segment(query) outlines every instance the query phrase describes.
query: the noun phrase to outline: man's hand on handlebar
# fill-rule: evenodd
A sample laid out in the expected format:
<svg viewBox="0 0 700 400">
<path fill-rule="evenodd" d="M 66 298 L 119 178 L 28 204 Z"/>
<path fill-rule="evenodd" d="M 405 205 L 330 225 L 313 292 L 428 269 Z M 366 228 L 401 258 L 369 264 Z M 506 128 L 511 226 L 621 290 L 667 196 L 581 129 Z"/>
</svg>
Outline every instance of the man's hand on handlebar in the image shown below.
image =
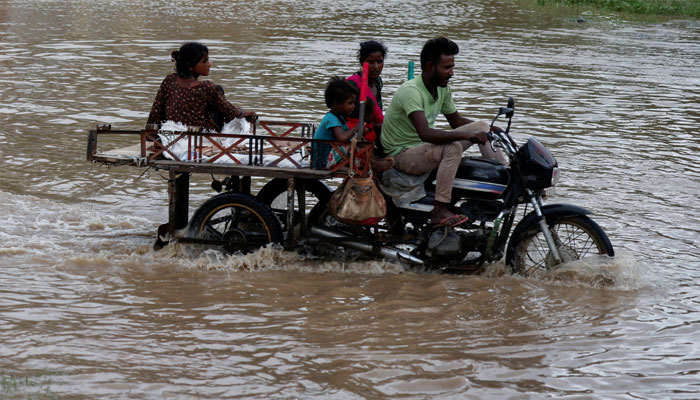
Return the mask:
<svg viewBox="0 0 700 400">
<path fill-rule="evenodd" d="M 487 142 L 488 140 L 487 133 L 485 132 L 476 132 L 478 133 L 473 133 L 469 139 L 471 143 L 479 144 L 483 144 Z"/>
</svg>

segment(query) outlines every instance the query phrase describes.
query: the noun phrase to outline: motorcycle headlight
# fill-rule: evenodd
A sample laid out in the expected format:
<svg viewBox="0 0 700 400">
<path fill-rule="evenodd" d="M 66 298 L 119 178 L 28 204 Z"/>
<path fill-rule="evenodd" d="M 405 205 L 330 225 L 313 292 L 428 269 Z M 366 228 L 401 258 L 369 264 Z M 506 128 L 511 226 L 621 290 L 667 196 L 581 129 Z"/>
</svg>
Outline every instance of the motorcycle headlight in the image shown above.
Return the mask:
<svg viewBox="0 0 700 400">
<path fill-rule="evenodd" d="M 552 187 L 556 185 L 559 179 L 559 171 L 558 167 L 554 167 L 552 171 L 551 185 Z"/>
</svg>

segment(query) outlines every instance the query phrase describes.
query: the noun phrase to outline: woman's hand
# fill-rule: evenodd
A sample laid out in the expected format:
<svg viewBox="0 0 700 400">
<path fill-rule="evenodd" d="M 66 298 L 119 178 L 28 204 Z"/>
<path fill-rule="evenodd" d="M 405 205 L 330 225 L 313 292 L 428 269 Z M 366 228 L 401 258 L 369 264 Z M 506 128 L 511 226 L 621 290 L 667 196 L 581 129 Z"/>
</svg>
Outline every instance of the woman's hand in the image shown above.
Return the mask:
<svg viewBox="0 0 700 400">
<path fill-rule="evenodd" d="M 258 117 L 256 112 L 251 110 L 246 110 L 242 109 L 243 112 L 242 113 L 241 118 L 245 118 L 247 121 L 251 122 L 254 120 Z"/>
<path fill-rule="evenodd" d="M 243 118 L 248 119 L 246 120 L 251 121 L 257 118 L 258 118 L 258 114 L 255 111 L 251 110 L 243 110 Z"/>
</svg>

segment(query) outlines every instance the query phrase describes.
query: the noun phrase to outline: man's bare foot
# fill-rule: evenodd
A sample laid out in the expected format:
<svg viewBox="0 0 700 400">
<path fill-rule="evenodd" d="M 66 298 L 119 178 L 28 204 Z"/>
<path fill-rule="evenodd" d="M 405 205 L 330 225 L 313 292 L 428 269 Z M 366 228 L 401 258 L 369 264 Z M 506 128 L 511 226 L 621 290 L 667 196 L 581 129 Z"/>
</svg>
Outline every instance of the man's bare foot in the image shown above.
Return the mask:
<svg viewBox="0 0 700 400">
<path fill-rule="evenodd" d="M 388 170 L 393 167 L 394 163 L 394 158 L 392 157 L 381 158 L 377 158 L 371 157 L 371 166 L 373 171 L 379 173 Z"/>
</svg>

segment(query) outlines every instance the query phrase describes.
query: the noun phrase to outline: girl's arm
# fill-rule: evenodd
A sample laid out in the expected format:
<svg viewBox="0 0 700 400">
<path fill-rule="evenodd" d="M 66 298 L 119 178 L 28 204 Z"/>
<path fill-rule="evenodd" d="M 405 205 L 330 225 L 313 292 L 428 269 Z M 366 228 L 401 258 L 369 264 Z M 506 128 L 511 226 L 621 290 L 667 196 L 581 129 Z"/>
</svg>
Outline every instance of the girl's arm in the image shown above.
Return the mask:
<svg viewBox="0 0 700 400">
<path fill-rule="evenodd" d="M 332 132 L 335 137 L 337 141 L 347 142 L 351 140 L 353 136 L 357 133 L 358 129 L 357 125 L 353 128 L 348 130 L 343 130 L 341 126 L 337 126 L 332 128 Z"/>
</svg>

